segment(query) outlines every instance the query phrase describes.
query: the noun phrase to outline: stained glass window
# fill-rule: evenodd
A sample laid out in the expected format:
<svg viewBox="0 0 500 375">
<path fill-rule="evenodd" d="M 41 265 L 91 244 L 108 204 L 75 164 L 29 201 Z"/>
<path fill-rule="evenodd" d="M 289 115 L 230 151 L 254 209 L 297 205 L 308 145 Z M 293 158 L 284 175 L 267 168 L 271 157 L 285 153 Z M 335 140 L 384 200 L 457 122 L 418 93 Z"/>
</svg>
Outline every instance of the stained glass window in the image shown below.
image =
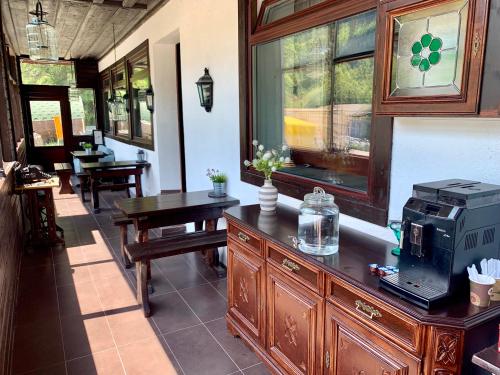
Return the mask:
<svg viewBox="0 0 500 375">
<path fill-rule="evenodd" d="M 457 95 L 461 93 L 467 21 L 469 13 L 469 0 L 457 0 L 440 4 L 436 6 L 398 16 L 394 20 L 393 68 L 391 82 L 391 96 Z"/>
</svg>

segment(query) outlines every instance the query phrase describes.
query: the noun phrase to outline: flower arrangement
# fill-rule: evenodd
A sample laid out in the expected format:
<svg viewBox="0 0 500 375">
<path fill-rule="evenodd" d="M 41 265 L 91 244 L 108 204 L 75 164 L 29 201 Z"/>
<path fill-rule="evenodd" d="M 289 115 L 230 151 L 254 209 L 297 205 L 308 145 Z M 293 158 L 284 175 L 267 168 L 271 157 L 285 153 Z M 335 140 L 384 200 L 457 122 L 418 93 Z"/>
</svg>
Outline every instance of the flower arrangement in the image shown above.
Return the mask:
<svg viewBox="0 0 500 375">
<path fill-rule="evenodd" d="M 282 168 L 285 163 L 290 163 L 291 159 L 287 155 L 285 158 L 284 153 L 288 150 L 288 146 L 284 144 L 277 149 L 266 150 L 263 144 L 259 144 L 258 140 L 253 140 L 252 144 L 255 148 L 255 158 L 251 161 L 245 159 L 244 165 L 247 167 L 253 166 L 256 170 L 263 173 L 266 180 L 270 180 L 273 172 L 274 172 Z"/>
<path fill-rule="evenodd" d="M 207 169 L 207 177 L 214 183 L 223 183 L 227 182 L 227 175 L 223 172 L 222 172 L 217 169 L 209 169 L 211 168 Z"/>
</svg>

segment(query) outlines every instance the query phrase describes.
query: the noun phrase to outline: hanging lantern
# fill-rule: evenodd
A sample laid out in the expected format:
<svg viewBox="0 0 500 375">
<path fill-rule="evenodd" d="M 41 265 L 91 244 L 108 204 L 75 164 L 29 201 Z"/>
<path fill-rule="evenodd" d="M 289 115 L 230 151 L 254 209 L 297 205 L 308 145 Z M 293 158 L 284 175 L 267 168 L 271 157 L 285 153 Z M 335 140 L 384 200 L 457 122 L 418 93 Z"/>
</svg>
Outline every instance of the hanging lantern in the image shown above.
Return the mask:
<svg viewBox="0 0 500 375">
<path fill-rule="evenodd" d="M 38 0 L 36 4 L 36 9 L 30 12 L 33 17 L 26 27 L 29 55 L 31 60 L 40 61 L 58 61 L 59 57 L 57 43 L 57 37 L 55 28 L 46 21 L 44 17 L 47 13 L 43 11 L 41 2 Z"/>
<path fill-rule="evenodd" d="M 146 90 L 145 95 L 146 105 L 149 111 L 152 112 L 154 111 L 154 93 L 152 89 L 153 88 L 150 88 Z"/>
<path fill-rule="evenodd" d="M 108 100 L 108 104 L 109 110 L 111 114 L 111 121 L 126 121 L 128 118 L 127 109 L 128 95 L 122 96 L 114 92 Z"/>
<path fill-rule="evenodd" d="M 213 105 L 213 87 L 214 83 L 209 73 L 208 68 L 205 68 L 205 74 L 196 82 L 201 106 L 204 107 L 207 112 L 210 112 Z"/>
</svg>

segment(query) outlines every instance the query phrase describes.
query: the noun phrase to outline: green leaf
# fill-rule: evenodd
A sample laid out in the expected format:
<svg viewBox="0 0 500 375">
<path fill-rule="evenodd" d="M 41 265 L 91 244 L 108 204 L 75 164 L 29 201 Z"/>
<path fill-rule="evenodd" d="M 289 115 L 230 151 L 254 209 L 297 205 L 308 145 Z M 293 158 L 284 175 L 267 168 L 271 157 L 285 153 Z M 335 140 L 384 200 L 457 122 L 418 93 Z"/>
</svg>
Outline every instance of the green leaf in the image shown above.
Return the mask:
<svg viewBox="0 0 500 375">
<path fill-rule="evenodd" d="M 425 72 L 427 72 L 430 68 L 430 63 L 428 59 L 422 59 L 422 60 L 419 66 L 420 71 Z"/>
<path fill-rule="evenodd" d="M 422 57 L 420 55 L 416 54 L 412 56 L 411 61 L 411 65 L 414 67 L 418 67 L 422 59 Z"/>
<path fill-rule="evenodd" d="M 422 50 L 422 44 L 418 41 L 412 45 L 412 52 L 414 55 L 419 54 Z"/>
<path fill-rule="evenodd" d="M 429 47 L 430 43 L 431 45 L 432 38 L 432 34 L 428 33 L 429 34 L 424 34 L 421 38 L 421 42 L 423 47 Z"/>
<path fill-rule="evenodd" d="M 435 65 L 439 63 L 441 58 L 441 54 L 438 52 L 431 52 L 428 59 L 431 65 Z"/>
<path fill-rule="evenodd" d="M 433 38 L 429 46 L 429 49 L 434 52 L 439 50 L 442 48 L 443 44 L 442 40 L 439 38 Z"/>
</svg>

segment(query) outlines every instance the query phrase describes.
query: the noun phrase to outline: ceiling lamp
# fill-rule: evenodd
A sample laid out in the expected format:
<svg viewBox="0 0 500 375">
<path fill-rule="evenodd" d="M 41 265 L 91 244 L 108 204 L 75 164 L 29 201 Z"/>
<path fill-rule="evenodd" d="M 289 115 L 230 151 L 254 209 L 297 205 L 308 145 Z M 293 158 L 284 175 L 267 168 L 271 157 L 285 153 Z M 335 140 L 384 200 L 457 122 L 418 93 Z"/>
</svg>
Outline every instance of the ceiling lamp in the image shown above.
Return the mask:
<svg viewBox="0 0 500 375">
<path fill-rule="evenodd" d="M 118 92 L 113 88 L 110 98 L 108 100 L 108 106 L 112 121 L 127 121 L 128 117 L 129 105 L 129 99 L 128 94 L 121 95 L 119 91 Z M 115 64 L 117 60 L 116 49 L 116 45 L 115 24 L 112 24 L 113 36 L 113 41 L 115 60 Z"/>
<path fill-rule="evenodd" d="M 33 16 L 31 20 L 26 26 L 27 38 L 30 59 L 37 61 L 57 61 L 59 58 L 57 43 L 57 37 L 55 28 L 44 19 L 47 13 L 43 11 L 41 2 L 38 0 L 36 4 L 36 9 L 30 12 L 29 13 Z"/>
<path fill-rule="evenodd" d="M 76 80 L 76 76 L 74 66 L 74 62 L 71 56 L 71 50 L 70 53 L 71 73 L 71 78 L 69 84 L 69 98 L 70 102 L 79 102 L 81 99 L 80 95 L 80 91 L 77 86 Z"/>
</svg>

